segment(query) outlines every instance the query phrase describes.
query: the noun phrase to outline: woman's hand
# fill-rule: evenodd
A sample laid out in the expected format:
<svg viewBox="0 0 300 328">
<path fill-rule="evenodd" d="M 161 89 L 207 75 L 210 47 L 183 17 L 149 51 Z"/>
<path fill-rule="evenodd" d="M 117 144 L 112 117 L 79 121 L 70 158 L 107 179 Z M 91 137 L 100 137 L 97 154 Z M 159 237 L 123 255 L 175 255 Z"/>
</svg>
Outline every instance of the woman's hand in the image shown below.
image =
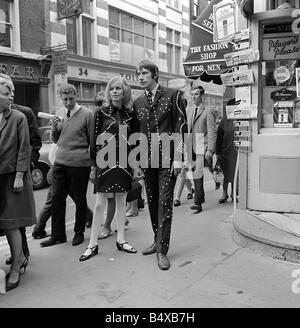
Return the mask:
<svg viewBox="0 0 300 328">
<path fill-rule="evenodd" d="M 91 169 L 89 180 L 92 184 L 93 183 L 95 182 L 96 172 L 96 167 L 94 166 L 92 166 Z"/>
<path fill-rule="evenodd" d="M 17 193 L 23 191 L 24 187 L 23 178 L 23 173 L 19 172 L 17 172 L 15 178 L 13 186 L 13 192 Z"/>
</svg>

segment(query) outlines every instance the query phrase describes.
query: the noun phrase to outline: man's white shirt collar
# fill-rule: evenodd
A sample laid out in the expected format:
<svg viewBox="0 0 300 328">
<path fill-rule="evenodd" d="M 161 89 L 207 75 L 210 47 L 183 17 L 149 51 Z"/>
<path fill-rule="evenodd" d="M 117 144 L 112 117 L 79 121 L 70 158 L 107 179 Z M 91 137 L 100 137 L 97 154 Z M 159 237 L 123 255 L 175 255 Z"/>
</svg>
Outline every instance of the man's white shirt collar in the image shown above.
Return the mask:
<svg viewBox="0 0 300 328">
<path fill-rule="evenodd" d="M 159 83 L 157 83 L 155 87 L 154 87 L 152 91 L 151 89 L 152 96 L 152 100 L 156 99 L 155 98 L 156 93 L 159 86 Z M 147 97 L 149 95 L 147 94 L 151 91 L 145 90 L 146 92 Z"/>
<path fill-rule="evenodd" d="M 70 111 L 70 117 L 72 117 L 81 107 L 77 102 L 73 110 Z M 66 116 L 68 111 L 68 110 L 66 107 Z"/>
</svg>

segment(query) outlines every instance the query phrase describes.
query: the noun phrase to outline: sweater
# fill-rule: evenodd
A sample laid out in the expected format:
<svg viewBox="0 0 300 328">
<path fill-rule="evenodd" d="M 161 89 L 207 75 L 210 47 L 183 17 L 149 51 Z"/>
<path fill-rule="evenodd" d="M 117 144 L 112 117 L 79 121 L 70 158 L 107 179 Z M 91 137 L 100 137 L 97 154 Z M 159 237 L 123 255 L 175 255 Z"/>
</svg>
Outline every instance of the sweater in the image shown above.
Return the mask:
<svg viewBox="0 0 300 328">
<path fill-rule="evenodd" d="M 53 142 L 57 144 L 56 158 L 54 163 L 71 167 L 87 167 L 91 165 L 89 149 L 90 145 L 90 135 L 91 131 L 93 114 L 88 108 L 81 106 L 82 107 L 69 118 L 67 117 L 65 108 L 60 109 L 56 113 L 57 116 L 63 117 L 63 121 L 51 129 L 51 137 Z"/>
</svg>

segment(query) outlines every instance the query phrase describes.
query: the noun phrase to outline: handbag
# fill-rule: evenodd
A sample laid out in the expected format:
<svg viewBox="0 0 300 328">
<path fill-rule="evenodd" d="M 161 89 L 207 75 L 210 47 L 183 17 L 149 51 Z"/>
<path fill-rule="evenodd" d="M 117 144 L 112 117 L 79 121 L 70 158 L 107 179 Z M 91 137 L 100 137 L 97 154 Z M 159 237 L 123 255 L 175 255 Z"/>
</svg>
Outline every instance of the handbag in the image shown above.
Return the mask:
<svg viewBox="0 0 300 328">
<path fill-rule="evenodd" d="M 133 180 L 131 188 L 127 193 L 126 202 L 130 202 L 139 199 L 141 197 L 142 189 L 142 185 L 138 182 Z"/>
<path fill-rule="evenodd" d="M 220 165 L 220 160 L 217 160 L 217 161 L 214 168 L 213 169 L 213 173 L 212 171 L 213 177 L 213 181 L 214 179 L 215 183 L 218 183 L 223 184 L 224 180 L 224 175 Z"/>
</svg>

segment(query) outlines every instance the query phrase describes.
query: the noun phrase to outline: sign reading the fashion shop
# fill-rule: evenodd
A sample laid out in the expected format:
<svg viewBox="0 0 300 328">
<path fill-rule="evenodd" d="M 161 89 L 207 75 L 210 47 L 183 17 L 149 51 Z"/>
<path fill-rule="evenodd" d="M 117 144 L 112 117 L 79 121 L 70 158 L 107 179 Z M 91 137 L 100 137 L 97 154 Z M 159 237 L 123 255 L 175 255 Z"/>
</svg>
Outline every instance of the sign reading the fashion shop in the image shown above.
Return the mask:
<svg viewBox="0 0 300 328">
<path fill-rule="evenodd" d="M 288 37 L 266 38 L 263 39 L 263 60 L 284 60 L 291 59 L 300 58 L 300 35 L 292 35 Z"/>
<path fill-rule="evenodd" d="M 213 31 L 214 41 L 216 42 L 227 41 L 231 39 L 235 35 L 236 31 L 236 2 L 229 0 L 227 1 L 223 1 L 213 6 L 213 19 L 214 17 Z"/>
<path fill-rule="evenodd" d="M 82 12 L 82 7 L 81 0 L 57 0 L 57 10 L 58 20 L 60 20 L 68 17 L 77 16 L 81 14 Z"/>
<path fill-rule="evenodd" d="M 274 104 L 273 109 L 273 125 L 276 129 L 276 127 L 287 128 L 291 128 L 293 127 L 294 117 L 294 102 L 292 101 L 279 101 Z"/>
<path fill-rule="evenodd" d="M 67 50 L 63 50 L 61 51 L 53 51 L 52 54 L 52 59 L 54 75 L 55 74 L 67 73 Z"/>
<path fill-rule="evenodd" d="M 22 65 L 18 65 L 6 63 L 0 63 L 0 73 L 3 74 L 9 75 L 12 79 L 19 80 L 25 80 L 34 81 L 38 79 L 37 74 L 35 74 L 35 69 L 31 66 Z"/>
</svg>

